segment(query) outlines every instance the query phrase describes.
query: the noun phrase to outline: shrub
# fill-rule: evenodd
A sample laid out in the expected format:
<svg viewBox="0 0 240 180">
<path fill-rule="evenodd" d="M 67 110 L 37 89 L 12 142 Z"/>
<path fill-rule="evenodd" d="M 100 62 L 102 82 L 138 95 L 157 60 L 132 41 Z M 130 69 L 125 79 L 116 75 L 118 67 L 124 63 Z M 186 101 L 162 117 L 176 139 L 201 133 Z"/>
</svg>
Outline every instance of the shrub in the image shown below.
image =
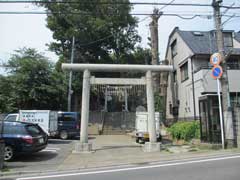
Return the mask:
<svg viewBox="0 0 240 180">
<path fill-rule="evenodd" d="M 173 138 L 173 139 L 182 140 L 188 141 L 194 138 L 200 138 L 200 125 L 199 121 L 193 121 L 189 122 L 183 121 L 182 122 L 178 122 L 174 124 L 169 128 L 168 127 L 168 132 L 170 132 Z"/>
</svg>

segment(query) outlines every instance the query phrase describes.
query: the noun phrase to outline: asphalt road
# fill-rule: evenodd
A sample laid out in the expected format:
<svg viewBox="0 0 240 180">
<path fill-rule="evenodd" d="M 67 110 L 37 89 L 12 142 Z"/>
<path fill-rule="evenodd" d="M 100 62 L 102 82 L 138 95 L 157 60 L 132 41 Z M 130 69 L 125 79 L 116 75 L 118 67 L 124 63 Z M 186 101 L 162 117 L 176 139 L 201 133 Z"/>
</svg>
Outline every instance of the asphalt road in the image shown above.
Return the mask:
<svg viewBox="0 0 240 180">
<path fill-rule="evenodd" d="M 38 171 L 55 170 L 58 166 L 58 165 L 62 163 L 67 156 L 71 153 L 72 146 L 73 144 L 73 140 L 72 140 L 71 140 L 49 139 L 48 146 L 43 150 L 39 152 L 33 154 L 29 154 L 23 155 L 16 157 L 13 161 L 7 162 L 4 163 L 6 169 L 8 169 L 12 171 L 18 171 L 22 172 L 26 171 L 31 172 Z"/>
<path fill-rule="evenodd" d="M 87 171 L 72 172 L 64 174 L 49 175 L 45 175 L 45 177 L 37 176 L 39 177 L 31 177 L 17 178 L 17 180 L 36 180 L 34 179 L 43 180 L 67 180 L 65 179 L 72 180 L 97 180 L 95 179 L 102 180 L 240 180 L 240 153 L 239 155 L 224 157 L 219 157 L 199 159 L 193 159 L 185 161 L 177 161 L 165 162 L 164 164 L 158 163 L 141 166 L 128 166 L 115 168 L 103 169 L 98 169 Z"/>
</svg>

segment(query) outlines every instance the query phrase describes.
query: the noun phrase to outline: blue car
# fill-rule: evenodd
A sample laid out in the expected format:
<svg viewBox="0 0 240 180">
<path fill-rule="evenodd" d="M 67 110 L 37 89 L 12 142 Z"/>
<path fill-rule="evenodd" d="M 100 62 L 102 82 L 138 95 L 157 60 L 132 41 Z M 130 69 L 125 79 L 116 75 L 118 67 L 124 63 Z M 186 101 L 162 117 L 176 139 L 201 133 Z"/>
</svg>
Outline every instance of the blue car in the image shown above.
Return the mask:
<svg viewBox="0 0 240 180">
<path fill-rule="evenodd" d="M 29 154 L 40 151 L 46 147 L 48 143 L 48 139 L 47 135 L 41 128 L 41 127 L 36 124 L 21 122 L 12 122 L 4 121 L 3 128 L 3 132 L 2 137 L 5 143 L 5 149 L 4 159 L 5 161 L 9 161 L 13 159 L 16 156 L 20 154 Z"/>
<path fill-rule="evenodd" d="M 59 137 L 64 140 L 65 140 L 71 137 L 75 137 L 80 135 L 80 113 L 78 112 L 58 112 L 58 127 Z"/>
</svg>

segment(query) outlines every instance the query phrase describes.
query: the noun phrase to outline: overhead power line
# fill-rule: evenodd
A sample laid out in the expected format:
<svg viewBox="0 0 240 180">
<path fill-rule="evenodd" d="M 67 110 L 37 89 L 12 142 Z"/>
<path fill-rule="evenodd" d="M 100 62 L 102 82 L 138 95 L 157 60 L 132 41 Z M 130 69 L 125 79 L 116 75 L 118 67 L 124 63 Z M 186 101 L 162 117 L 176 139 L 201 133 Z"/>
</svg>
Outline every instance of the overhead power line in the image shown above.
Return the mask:
<svg viewBox="0 0 240 180">
<path fill-rule="evenodd" d="M 80 15 L 93 16 L 97 16 L 97 14 L 94 14 L 86 12 L 58 12 L 40 11 L 0 11 L 0 16 L 1 14 L 12 15 L 35 15 L 50 14 L 54 14 L 71 15 Z M 161 15 L 166 16 L 173 16 L 178 17 L 182 19 L 193 19 L 197 17 L 205 17 L 209 19 L 214 15 L 210 14 L 193 14 L 195 13 L 189 14 L 184 14 L 168 13 L 164 13 Z M 130 13 L 130 15 L 137 16 L 150 16 L 154 14 L 150 13 Z M 231 17 L 234 15 L 226 15 L 226 14 L 222 16 L 225 17 Z M 107 14 L 113 16 L 118 16 L 118 14 Z M 240 17 L 240 15 L 235 14 L 234 18 L 235 17 Z"/>
<path fill-rule="evenodd" d="M 28 0 L 30 1 L 24 0 L 18 0 L 20 1 L 12 0 L 2 0 L 1 2 L 0 0 L 0 4 L 3 3 L 15 3 L 13 4 L 22 3 L 33 3 L 52 4 L 97 4 L 95 5 L 105 4 L 124 5 L 124 4 L 133 5 L 148 5 L 153 6 L 151 5 L 173 6 L 179 6 L 204 7 L 212 7 L 212 4 L 200 4 L 194 3 L 196 4 L 190 3 L 166 3 L 148 2 L 125 2 L 117 1 L 113 2 L 113 1 L 106 2 L 102 2 L 96 1 L 97 2 L 81 1 L 82 2 L 76 1 L 69 1 L 65 0 L 53 1 L 34 0 Z M 221 5 L 218 7 L 229 9 L 240 9 L 240 6 L 233 6 L 225 5 Z"/>
<path fill-rule="evenodd" d="M 16 1 L 11 1 L 7 0 L 7 1 L 2 0 L 0 3 L 35 3 L 52 4 L 113 4 L 122 5 L 126 4 L 133 5 L 155 5 L 172 6 L 199 6 L 208 7 L 212 7 L 212 5 L 210 4 L 202 4 L 184 3 L 166 3 L 148 2 L 126 2 L 117 1 L 101 2 L 97 1 L 93 2 L 85 1 L 78 2 L 80 1 L 65 1 L 67 0 L 59 1 L 44 1 L 40 0 L 32 1 L 22 0 Z"/>
<path fill-rule="evenodd" d="M 227 6 L 221 5 L 220 7 L 228 9 L 240 9 L 240 6 Z"/>
<path fill-rule="evenodd" d="M 159 9 L 159 11 L 161 11 L 168 6 L 172 4 L 174 4 L 172 3 L 176 0 L 171 0 L 171 1 Z"/>
</svg>

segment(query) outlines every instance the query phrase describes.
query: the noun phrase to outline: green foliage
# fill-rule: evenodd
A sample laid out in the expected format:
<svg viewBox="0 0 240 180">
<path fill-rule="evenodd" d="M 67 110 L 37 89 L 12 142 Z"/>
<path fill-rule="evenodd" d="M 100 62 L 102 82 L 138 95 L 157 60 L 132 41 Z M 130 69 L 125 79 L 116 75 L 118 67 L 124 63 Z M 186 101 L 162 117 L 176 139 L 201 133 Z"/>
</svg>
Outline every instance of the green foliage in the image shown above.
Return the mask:
<svg viewBox="0 0 240 180">
<path fill-rule="evenodd" d="M 136 43 L 140 42 L 140 37 L 138 34 L 136 29 L 137 25 L 137 19 L 130 14 L 132 7 L 128 2 L 130 0 L 118 0 L 119 3 L 115 3 L 111 0 L 75 0 L 75 3 L 52 3 L 38 3 L 39 6 L 43 6 L 49 13 L 47 16 L 47 26 L 53 33 L 53 38 L 55 41 L 49 44 L 50 50 L 61 56 L 56 68 L 59 69 L 59 65 L 63 62 L 67 63 L 70 62 L 73 35 L 75 39 L 74 63 L 89 63 L 116 64 L 120 63 L 133 64 L 144 64 L 146 58 L 141 56 L 146 52 L 137 49 L 135 54 L 135 47 Z M 72 88 L 73 86 L 74 95 L 80 96 L 81 83 L 78 79 L 82 76 L 78 73 L 74 73 Z M 46 2 L 50 0 L 42 0 Z M 138 57 L 134 55 L 138 53 Z M 102 75 L 105 76 L 106 73 Z"/>
<path fill-rule="evenodd" d="M 156 112 L 160 112 L 161 116 L 160 115 L 161 119 L 162 123 L 166 124 L 165 123 L 165 114 L 166 110 L 164 109 L 166 109 L 165 104 L 165 99 L 164 97 L 159 95 L 159 93 L 155 93 L 154 95 L 155 109 Z"/>
<path fill-rule="evenodd" d="M 0 76 L 0 112 L 15 112 L 19 109 L 49 109 L 56 110 L 61 109 L 65 106 L 66 98 L 66 75 L 62 72 L 57 71 L 49 60 L 34 49 L 28 48 L 23 48 L 16 51 L 16 54 L 13 54 L 8 62 L 8 66 L 12 67 L 9 72 L 8 76 Z"/>
<path fill-rule="evenodd" d="M 188 141 L 194 138 L 200 138 L 200 125 L 199 121 L 194 121 L 190 122 L 188 121 L 184 121 L 182 122 L 178 122 L 172 125 L 168 130 L 171 134 L 173 138 L 174 139 L 179 140 L 183 140 Z"/>
<path fill-rule="evenodd" d="M 7 112 L 15 111 L 16 109 L 16 107 L 14 107 L 15 104 L 13 96 L 12 86 L 13 86 L 11 78 L 3 76 L 0 76 L 0 113 Z"/>
<path fill-rule="evenodd" d="M 154 96 L 155 107 L 155 111 L 160 112 L 164 112 L 165 110 L 164 97 L 159 95 L 157 92 Z"/>
<path fill-rule="evenodd" d="M 144 49 L 141 47 L 136 47 L 131 53 L 125 54 L 120 57 L 112 56 L 113 60 L 121 64 L 150 64 L 151 58 L 151 53 L 150 49 Z M 117 59 L 118 58 L 120 59 Z"/>
<path fill-rule="evenodd" d="M 134 49 L 135 44 L 140 41 L 140 35 L 139 37 L 136 30 L 137 24 L 137 20 L 130 13 L 132 8 L 130 4 L 128 4 L 129 0 L 119 0 L 120 4 L 112 3 L 115 1 L 105 0 L 75 0 L 79 3 L 39 3 L 40 6 L 44 6 L 50 12 L 47 16 L 47 26 L 53 33 L 53 37 L 56 41 L 50 44 L 50 48 L 58 54 L 64 56 L 67 60 L 70 57 L 72 37 L 75 36 L 75 62 L 104 63 L 112 63 L 111 54 L 113 53 L 118 59 L 125 54 L 127 54 Z M 42 0 L 45 1 L 49 0 Z"/>
</svg>

